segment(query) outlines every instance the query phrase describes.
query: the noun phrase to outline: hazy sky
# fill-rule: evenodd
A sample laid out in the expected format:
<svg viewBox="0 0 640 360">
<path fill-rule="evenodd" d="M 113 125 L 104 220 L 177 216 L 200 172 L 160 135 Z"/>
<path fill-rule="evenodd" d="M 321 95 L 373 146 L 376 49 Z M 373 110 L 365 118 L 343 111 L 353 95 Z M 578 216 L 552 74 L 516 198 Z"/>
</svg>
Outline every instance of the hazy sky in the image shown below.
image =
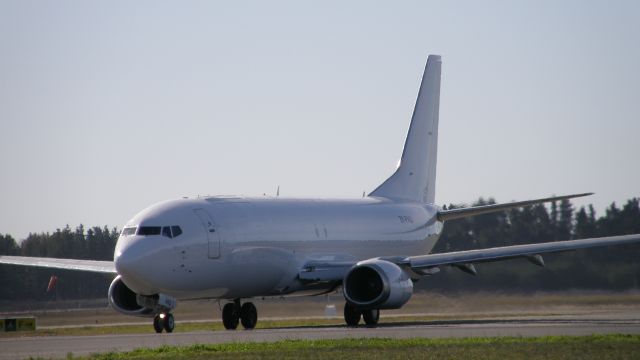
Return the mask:
<svg viewBox="0 0 640 360">
<path fill-rule="evenodd" d="M 500 202 L 588 191 L 597 194 L 576 204 L 594 203 L 600 215 L 607 205 L 640 195 L 640 1 L 437 1 L 394 2 L 296 1 L 287 2 L 205 1 L 0 1 L 0 232 L 22 239 L 30 232 L 52 231 L 67 224 L 120 226 L 142 208 L 164 199 L 203 194 L 273 195 L 280 184 L 283 197 L 358 197 L 377 186 L 392 173 L 399 159 L 427 55 L 439 54 L 443 56 L 437 190 L 437 204 L 470 202 L 481 196 L 493 196 Z"/>
</svg>

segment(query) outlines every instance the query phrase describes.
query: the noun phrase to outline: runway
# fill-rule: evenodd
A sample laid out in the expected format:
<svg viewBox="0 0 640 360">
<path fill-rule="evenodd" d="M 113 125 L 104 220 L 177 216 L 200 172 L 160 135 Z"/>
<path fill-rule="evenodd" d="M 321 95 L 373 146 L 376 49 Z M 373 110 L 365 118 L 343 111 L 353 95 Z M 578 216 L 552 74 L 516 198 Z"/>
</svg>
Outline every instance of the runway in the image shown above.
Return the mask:
<svg viewBox="0 0 640 360">
<path fill-rule="evenodd" d="M 359 327 L 353 328 L 338 326 L 300 327 L 229 331 L 206 331 L 183 333 L 109 335 L 93 336 L 72 336 L 9 338 L 0 339 L 0 359 L 10 359 L 34 357 L 57 358 L 65 358 L 70 351 L 75 355 L 86 355 L 92 353 L 131 350 L 142 347 L 158 347 L 164 345 L 212 344 L 234 342 L 270 342 L 288 339 L 325 339 L 348 338 L 423 338 L 519 336 L 525 337 L 555 335 L 582 335 L 615 333 L 640 334 L 640 314 L 632 313 L 618 314 L 575 315 L 565 316 L 545 316 L 514 318 L 446 321 L 423 321 L 381 324 L 376 328 Z"/>
</svg>

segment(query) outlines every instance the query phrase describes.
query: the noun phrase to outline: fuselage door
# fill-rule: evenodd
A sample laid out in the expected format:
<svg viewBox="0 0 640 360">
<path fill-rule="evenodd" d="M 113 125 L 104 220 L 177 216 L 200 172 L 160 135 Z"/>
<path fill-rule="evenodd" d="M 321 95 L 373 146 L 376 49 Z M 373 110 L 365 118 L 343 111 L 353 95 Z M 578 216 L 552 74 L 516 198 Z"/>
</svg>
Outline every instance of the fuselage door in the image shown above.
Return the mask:
<svg viewBox="0 0 640 360">
<path fill-rule="evenodd" d="M 208 244 L 208 258 L 216 258 L 220 257 L 220 238 L 216 229 L 216 225 L 210 216 L 208 212 L 203 209 L 194 209 L 194 213 L 198 218 L 203 226 L 207 238 Z"/>
</svg>

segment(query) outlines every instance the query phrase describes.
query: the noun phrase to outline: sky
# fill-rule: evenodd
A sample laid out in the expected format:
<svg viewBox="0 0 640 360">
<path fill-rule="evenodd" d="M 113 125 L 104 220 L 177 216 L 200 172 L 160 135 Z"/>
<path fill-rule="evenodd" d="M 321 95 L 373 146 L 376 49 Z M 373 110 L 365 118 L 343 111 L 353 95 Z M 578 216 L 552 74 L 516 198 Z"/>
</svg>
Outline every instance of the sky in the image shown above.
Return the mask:
<svg viewBox="0 0 640 360">
<path fill-rule="evenodd" d="M 274 195 L 279 185 L 281 197 L 354 198 L 372 190 L 396 170 L 427 56 L 438 53 L 443 58 L 436 199 L 438 204 L 469 203 L 484 195 L 502 202 L 591 191 L 597 194 L 574 202 L 577 206 L 593 204 L 599 216 L 612 201 L 620 204 L 640 194 L 640 45 L 640 1 L 349 1 L 56 1 L 0 0 L 0 231 L 21 240 L 31 232 L 51 232 L 68 225 L 120 227 L 143 208 L 165 199 L 208 194 Z"/>
</svg>

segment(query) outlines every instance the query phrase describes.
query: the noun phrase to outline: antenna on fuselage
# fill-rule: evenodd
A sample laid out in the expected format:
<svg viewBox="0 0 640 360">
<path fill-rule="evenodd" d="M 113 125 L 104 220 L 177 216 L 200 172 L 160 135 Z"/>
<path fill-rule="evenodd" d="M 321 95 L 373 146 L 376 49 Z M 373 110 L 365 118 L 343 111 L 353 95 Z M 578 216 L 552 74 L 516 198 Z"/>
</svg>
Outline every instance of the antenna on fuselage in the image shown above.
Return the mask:
<svg viewBox="0 0 640 360">
<path fill-rule="evenodd" d="M 276 197 L 279 197 L 280 193 L 280 185 L 278 185 L 277 190 Z"/>
</svg>

